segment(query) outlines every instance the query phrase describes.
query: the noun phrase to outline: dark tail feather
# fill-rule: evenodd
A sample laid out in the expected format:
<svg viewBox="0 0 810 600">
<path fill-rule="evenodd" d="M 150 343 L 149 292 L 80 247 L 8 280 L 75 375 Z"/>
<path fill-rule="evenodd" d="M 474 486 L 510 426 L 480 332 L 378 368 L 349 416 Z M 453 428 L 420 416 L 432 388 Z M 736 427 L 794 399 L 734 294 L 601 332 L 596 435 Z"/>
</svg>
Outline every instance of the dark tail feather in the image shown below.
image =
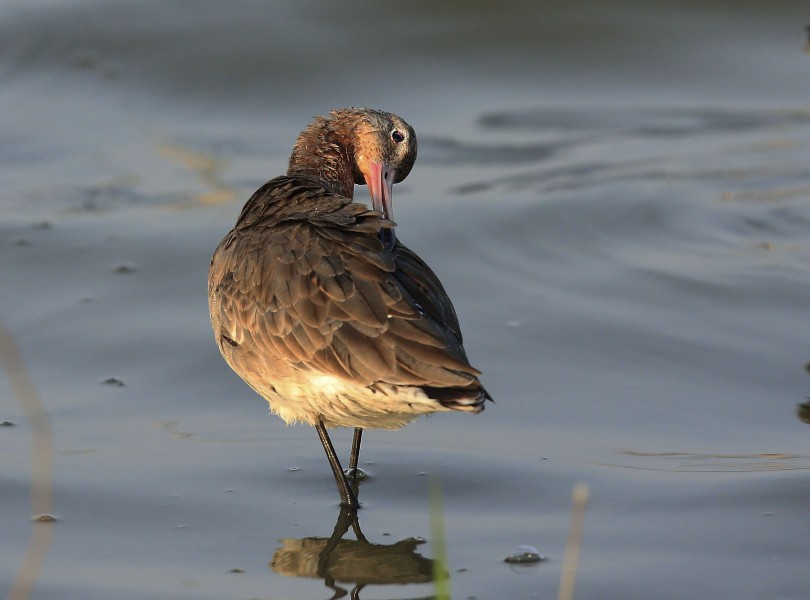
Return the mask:
<svg viewBox="0 0 810 600">
<path fill-rule="evenodd" d="M 468 387 L 441 387 L 421 386 L 421 389 L 431 398 L 435 400 L 445 407 L 455 410 L 476 413 L 483 411 L 485 402 L 494 400 L 483 386 L 479 383 Z"/>
</svg>

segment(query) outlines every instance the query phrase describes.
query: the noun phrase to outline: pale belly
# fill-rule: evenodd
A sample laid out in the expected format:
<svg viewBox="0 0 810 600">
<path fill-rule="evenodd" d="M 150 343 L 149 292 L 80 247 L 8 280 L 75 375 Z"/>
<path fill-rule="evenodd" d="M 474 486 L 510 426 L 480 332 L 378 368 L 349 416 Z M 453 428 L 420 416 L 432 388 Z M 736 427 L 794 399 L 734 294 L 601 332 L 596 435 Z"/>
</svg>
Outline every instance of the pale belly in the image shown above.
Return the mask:
<svg viewBox="0 0 810 600">
<path fill-rule="evenodd" d="M 326 427 L 358 427 L 366 429 L 398 429 L 421 415 L 450 410 L 427 396 L 420 388 L 385 384 L 377 384 L 371 388 L 352 384 L 336 377 L 325 375 L 300 375 L 297 381 L 281 381 L 266 389 L 250 384 L 254 389 L 267 400 L 272 411 L 288 423 L 303 422 L 314 426 L 320 417 Z"/>
</svg>

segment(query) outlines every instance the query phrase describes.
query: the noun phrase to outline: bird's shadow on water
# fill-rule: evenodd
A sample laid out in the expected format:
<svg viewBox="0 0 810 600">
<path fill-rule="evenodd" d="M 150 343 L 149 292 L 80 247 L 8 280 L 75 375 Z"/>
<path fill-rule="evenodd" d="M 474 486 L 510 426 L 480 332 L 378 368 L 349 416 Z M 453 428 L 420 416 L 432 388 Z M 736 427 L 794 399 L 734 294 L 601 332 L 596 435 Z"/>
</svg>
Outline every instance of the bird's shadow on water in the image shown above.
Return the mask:
<svg viewBox="0 0 810 600">
<path fill-rule="evenodd" d="M 359 599 L 361 590 L 368 585 L 392 585 L 423 584 L 433 582 L 435 561 L 416 552 L 416 548 L 425 541 L 419 538 L 407 538 L 392 544 L 379 544 L 368 541 L 360 527 L 357 511 L 341 507 L 332 535 L 327 537 L 286 538 L 281 540 L 282 546 L 276 550 L 269 565 L 274 572 L 284 576 L 323 579 L 325 586 L 333 591 L 332 600 L 348 596 L 352 599 Z M 351 529 L 355 539 L 344 539 Z M 350 591 L 338 584 L 352 586 Z M 431 595 L 424 598 L 435 598 Z"/>
</svg>

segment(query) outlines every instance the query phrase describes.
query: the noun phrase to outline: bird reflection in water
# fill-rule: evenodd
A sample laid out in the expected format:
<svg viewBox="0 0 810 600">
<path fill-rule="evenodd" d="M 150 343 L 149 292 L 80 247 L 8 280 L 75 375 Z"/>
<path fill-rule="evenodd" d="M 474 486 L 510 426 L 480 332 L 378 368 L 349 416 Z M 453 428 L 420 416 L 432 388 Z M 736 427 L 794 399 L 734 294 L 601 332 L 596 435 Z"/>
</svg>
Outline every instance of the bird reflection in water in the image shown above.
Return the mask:
<svg viewBox="0 0 810 600">
<path fill-rule="evenodd" d="M 323 579 L 327 587 L 335 592 L 330 600 L 335 600 L 349 594 L 352 600 L 360 598 L 359 593 L 366 586 L 372 584 L 376 585 L 430 583 L 433 579 L 435 560 L 424 557 L 416 551 L 417 546 L 425 542 L 420 538 L 408 538 L 389 545 L 369 542 L 361 531 L 356 511 L 342 507 L 331 537 L 286 538 L 282 540 L 283 546 L 277 549 L 269 566 L 280 575 Z M 356 539 L 343 539 L 351 527 Z M 338 583 L 353 585 L 351 592 L 339 587 Z"/>
</svg>

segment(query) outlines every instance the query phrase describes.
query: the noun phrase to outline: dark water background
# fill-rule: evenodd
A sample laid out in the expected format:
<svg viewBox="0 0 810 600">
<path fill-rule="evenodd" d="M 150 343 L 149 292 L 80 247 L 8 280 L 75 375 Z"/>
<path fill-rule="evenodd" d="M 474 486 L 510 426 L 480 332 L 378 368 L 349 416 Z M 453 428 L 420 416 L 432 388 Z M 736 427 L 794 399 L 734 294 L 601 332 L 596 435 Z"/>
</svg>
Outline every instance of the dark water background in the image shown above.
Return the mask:
<svg viewBox="0 0 810 600">
<path fill-rule="evenodd" d="M 399 235 L 435 268 L 457 305 L 467 350 L 497 402 L 481 416 L 441 415 L 396 432 L 367 432 L 362 458 L 372 478 L 362 485 L 360 526 L 377 546 L 421 536 L 413 552 L 432 558 L 427 473 L 441 484 L 453 598 L 556 598 L 571 508 L 571 489 L 582 481 L 590 490 L 575 598 L 810 599 L 810 428 L 796 416 L 810 386 L 810 58 L 806 51 L 807 2 L 481 2 L 447 3 L 205 2 L 4 0 L 0 12 L 0 315 L 4 374 L 0 386 L 0 433 L 0 594 L 13 588 L 33 531 L 53 534 L 30 599 L 329 599 L 333 593 L 300 556 L 298 578 L 268 564 L 284 548 L 291 554 L 331 534 L 338 515 L 333 481 L 314 430 L 286 426 L 220 360 L 208 324 L 205 281 L 209 256 L 254 188 L 283 171 L 294 137 L 312 116 L 343 105 L 370 106 L 398 113 L 415 126 L 420 142 L 418 165 L 394 193 Z M 358 594 L 362 599 L 431 597 L 433 586 L 371 584 Z M 510 568 L 502 558 L 527 543 L 549 558 L 534 568 Z M 31 503 L 32 470 L 53 482 L 52 503 Z M 36 421 L 52 425 L 54 454 L 42 443 Z M 59 520 L 31 525 L 43 506 Z M 7 363 L 16 343 L 25 369 Z M 348 431 L 334 440 L 346 455 Z M 27 374 L 35 390 L 14 385 Z"/>
</svg>

